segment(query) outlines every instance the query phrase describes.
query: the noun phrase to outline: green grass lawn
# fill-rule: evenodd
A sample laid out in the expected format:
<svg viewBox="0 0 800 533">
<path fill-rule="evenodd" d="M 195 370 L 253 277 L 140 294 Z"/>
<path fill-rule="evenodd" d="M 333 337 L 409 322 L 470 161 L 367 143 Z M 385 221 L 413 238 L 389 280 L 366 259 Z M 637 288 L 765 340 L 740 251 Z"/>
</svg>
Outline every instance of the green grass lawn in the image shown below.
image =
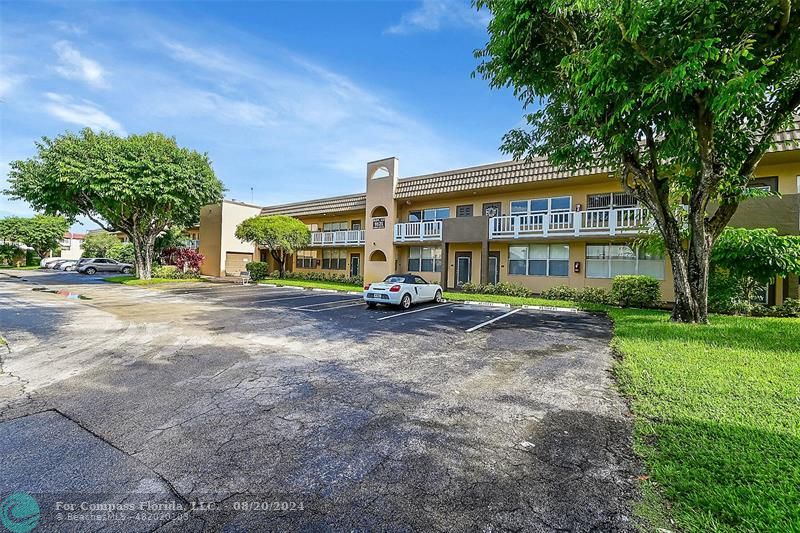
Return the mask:
<svg viewBox="0 0 800 533">
<path fill-rule="evenodd" d="M 128 285 L 144 286 L 168 283 L 193 282 L 203 282 L 203 278 L 181 279 L 157 278 L 152 278 L 149 280 L 140 280 L 138 277 L 129 275 L 122 275 L 118 276 L 114 276 L 105 278 L 102 279 L 107 282 Z"/>
<path fill-rule="evenodd" d="M 605 310 L 604 306 L 582 306 L 571 301 L 561 300 L 551 300 L 542 298 L 530 297 L 518 297 L 497 295 L 456 292 L 445 292 L 444 296 L 447 300 L 456 301 L 473 301 L 503 303 L 517 306 L 532 305 L 571 308 L 586 308 L 594 310 Z"/>
<path fill-rule="evenodd" d="M 800 527 L 800 319 L 790 319 L 713 316 L 711 326 L 671 324 L 667 312 L 612 309 L 608 310 L 615 323 L 614 348 L 623 356 L 614 369 L 621 391 L 629 397 L 635 417 L 635 450 L 643 457 L 650 477 L 644 488 L 646 494 L 656 490 L 671 503 L 671 514 L 680 528 L 691 531 L 798 531 Z M 649 497 L 638 511 L 642 516 L 658 513 Z"/>
<path fill-rule="evenodd" d="M 41 268 L 39 265 L 25 266 L 18 267 L 14 266 L 4 265 L 0 265 L 0 269 L 26 270 L 37 270 Z"/>
<path fill-rule="evenodd" d="M 363 291 L 363 286 L 359 285 L 348 284 L 329 281 L 301 280 L 302 279 L 286 279 L 269 278 L 259 281 L 259 283 L 270 284 L 280 286 L 293 286 L 311 288 L 329 289 L 347 291 Z"/>
</svg>

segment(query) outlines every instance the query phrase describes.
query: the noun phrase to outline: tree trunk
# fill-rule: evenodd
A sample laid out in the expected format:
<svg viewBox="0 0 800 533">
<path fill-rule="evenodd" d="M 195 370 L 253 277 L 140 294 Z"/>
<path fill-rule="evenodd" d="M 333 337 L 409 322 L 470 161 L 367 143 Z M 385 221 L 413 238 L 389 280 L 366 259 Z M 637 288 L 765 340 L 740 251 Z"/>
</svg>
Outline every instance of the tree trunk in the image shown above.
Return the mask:
<svg viewBox="0 0 800 533">
<path fill-rule="evenodd" d="M 155 236 L 147 235 L 140 235 L 135 233 L 131 235 L 133 241 L 137 275 L 139 279 L 148 280 L 152 278 L 152 264 L 154 252 Z"/>
<path fill-rule="evenodd" d="M 278 264 L 279 268 L 279 278 L 282 279 L 285 277 L 285 256 L 282 251 L 278 250 L 271 250 L 270 252 L 272 256 Z"/>
</svg>

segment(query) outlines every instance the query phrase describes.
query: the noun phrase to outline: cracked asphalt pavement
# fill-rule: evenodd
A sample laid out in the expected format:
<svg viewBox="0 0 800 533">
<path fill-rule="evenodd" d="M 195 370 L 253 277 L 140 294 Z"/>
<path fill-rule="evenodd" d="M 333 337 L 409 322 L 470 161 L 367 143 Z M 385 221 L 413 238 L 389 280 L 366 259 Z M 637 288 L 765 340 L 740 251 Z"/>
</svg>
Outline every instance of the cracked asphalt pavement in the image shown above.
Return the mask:
<svg viewBox="0 0 800 533">
<path fill-rule="evenodd" d="M 0 496 L 21 490 L 35 496 L 41 509 L 40 531 L 287 531 L 411 531 L 624 531 L 636 529 L 630 517 L 639 467 L 631 449 L 631 421 L 611 379 L 610 323 L 604 316 L 523 310 L 489 323 L 509 310 L 453 304 L 413 308 L 414 313 L 364 308 L 357 295 L 213 283 L 178 283 L 148 288 L 113 285 L 75 273 L 0 272 L 0 333 L 9 341 L 0 358 Z M 95 511 L 64 509 L 65 503 L 95 502 Z M 149 502 L 143 514 L 136 502 Z"/>
</svg>

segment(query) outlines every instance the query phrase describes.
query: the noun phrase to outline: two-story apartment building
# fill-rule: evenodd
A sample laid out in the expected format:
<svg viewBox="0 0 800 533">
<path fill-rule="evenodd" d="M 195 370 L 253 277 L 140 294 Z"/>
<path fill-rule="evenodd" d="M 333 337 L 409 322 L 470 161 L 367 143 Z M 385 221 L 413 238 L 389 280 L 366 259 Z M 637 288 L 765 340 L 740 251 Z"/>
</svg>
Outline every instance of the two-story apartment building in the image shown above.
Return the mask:
<svg viewBox="0 0 800 533">
<path fill-rule="evenodd" d="M 368 283 L 397 272 L 410 272 L 453 289 L 464 283 L 514 282 L 538 292 L 557 285 L 609 287 L 614 276 L 622 274 L 648 274 L 662 281 L 662 295 L 668 302 L 672 297 L 672 276 L 668 259 L 632 248 L 631 243 L 649 222 L 648 212 L 609 175 L 609 168 L 589 168 L 569 173 L 541 159 L 528 162 L 511 161 L 401 178 L 397 158 L 367 162 L 365 193 L 263 207 L 260 215 L 282 214 L 295 217 L 307 224 L 313 233 L 310 247 L 296 254 L 288 269 L 295 271 L 314 271 L 363 276 Z M 792 142 L 800 139 L 800 126 L 779 135 L 774 149 L 766 155 L 758 169 L 754 185 L 781 192 L 782 197 L 746 200 L 731 224 L 744 227 L 774 227 L 787 234 L 800 234 L 800 148 Z M 266 250 L 241 251 L 241 242 L 228 268 L 224 266 L 225 249 L 207 250 L 202 237 L 200 251 L 212 259 L 209 275 L 234 274 L 249 260 L 272 261 Z M 779 280 L 769 289 L 770 301 L 780 301 L 787 296 L 797 297 L 797 279 Z M 201 216 L 201 234 L 205 225 L 221 226 L 216 219 Z"/>
</svg>

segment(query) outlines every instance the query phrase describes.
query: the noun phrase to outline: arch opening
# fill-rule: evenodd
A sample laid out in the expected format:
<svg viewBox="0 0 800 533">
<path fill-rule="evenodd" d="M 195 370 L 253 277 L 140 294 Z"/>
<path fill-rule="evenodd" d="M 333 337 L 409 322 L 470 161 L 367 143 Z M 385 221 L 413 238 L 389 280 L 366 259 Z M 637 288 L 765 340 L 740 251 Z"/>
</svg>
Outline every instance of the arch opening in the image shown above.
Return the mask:
<svg viewBox="0 0 800 533">
<path fill-rule="evenodd" d="M 387 209 L 383 206 L 377 206 L 372 210 L 371 215 L 371 217 L 387 217 L 388 213 Z"/>
<path fill-rule="evenodd" d="M 380 250 L 374 250 L 370 255 L 369 259 L 371 260 L 369 261 L 382 262 L 386 262 L 387 260 L 386 256 L 384 252 Z"/>
<path fill-rule="evenodd" d="M 385 178 L 390 176 L 390 173 L 387 167 L 383 166 L 376 168 L 373 172 L 371 179 L 376 179 Z"/>
</svg>

